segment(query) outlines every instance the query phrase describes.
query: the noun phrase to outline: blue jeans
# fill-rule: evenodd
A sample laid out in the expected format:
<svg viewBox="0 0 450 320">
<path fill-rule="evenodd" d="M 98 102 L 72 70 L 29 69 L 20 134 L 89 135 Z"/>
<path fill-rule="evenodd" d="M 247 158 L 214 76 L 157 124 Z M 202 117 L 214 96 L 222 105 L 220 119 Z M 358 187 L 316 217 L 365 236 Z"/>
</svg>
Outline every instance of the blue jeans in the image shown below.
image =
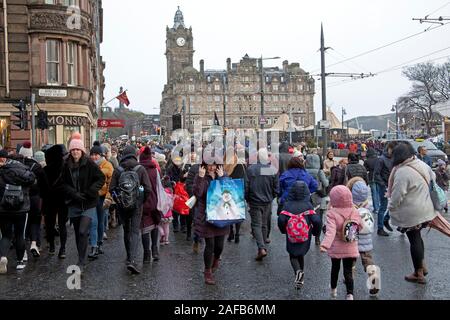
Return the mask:
<svg viewBox="0 0 450 320">
<path fill-rule="evenodd" d="M 378 190 L 378 184 L 374 182 L 371 182 L 369 185 L 371 189 L 372 202 L 373 202 L 374 213 L 378 213 L 378 212 L 380 208 L 380 196 Z"/>
<path fill-rule="evenodd" d="M 378 184 L 378 192 L 380 200 L 380 205 L 378 213 L 378 230 L 383 230 L 384 226 L 384 221 L 388 221 L 390 220 L 390 216 L 388 211 L 387 210 L 388 200 L 385 196 L 386 190 L 386 186 Z"/>
<path fill-rule="evenodd" d="M 96 214 L 92 220 L 90 230 L 90 246 L 93 247 L 97 247 L 97 246 L 102 244 L 103 242 L 104 226 L 104 214 L 103 203 L 105 199 L 105 197 L 99 197 L 99 198 L 96 209 Z"/>
</svg>

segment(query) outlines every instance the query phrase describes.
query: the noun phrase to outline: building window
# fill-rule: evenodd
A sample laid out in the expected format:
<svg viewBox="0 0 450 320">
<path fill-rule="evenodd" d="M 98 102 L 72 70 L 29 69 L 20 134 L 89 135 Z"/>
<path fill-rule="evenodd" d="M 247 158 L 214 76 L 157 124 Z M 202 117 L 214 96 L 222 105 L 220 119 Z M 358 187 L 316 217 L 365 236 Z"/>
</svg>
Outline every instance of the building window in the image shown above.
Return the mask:
<svg viewBox="0 0 450 320">
<path fill-rule="evenodd" d="M 215 91 L 220 91 L 220 85 L 216 84 L 215 87 Z"/>
<path fill-rule="evenodd" d="M 215 96 L 215 102 L 220 102 L 221 101 L 221 97 L 219 96 Z"/>
<path fill-rule="evenodd" d="M 56 0 L 45 0 L 45 4 L 56 4 Z"/>
<path fill-rule="evenodd" d="M 273 101 L 276 102 L 278 102 L 279 101 L 278 96 L 274 95 L 273 97 Z"/>
<path fill-rule="evenodd" d="M 47 133 L 48 139 L 48 144 L 51 145 L 56 145 L 57 142 L 56 137 L 56 126 L 49 126 Z"/>
<path fill-rule="evenodd" d="M 239 123 L 240 125 L 244 125 L 245 123 L 245 118 L 243 117 L 239 117 Z"/>
<path fill-rule="evenodd" d="M 191 92 L 195 91 L 195 85 L 189 85 L 189 92 Z"/>
<path fill-rule="evenodd" d="M 63 133 L 64 135 L 63 138 L 66 145 L 74 132 L 82 132 L 79 130 L 81 130 L 79 126 L 64 126 L 64 130 Z"/>
<path fill-rule="evenodd" d="M 280 97 L 280 101 L 286 101 L 286 96 L 282 95 Z"/>
<path fill-rule="evenodd" d="M 208 96 L 207 99 L 208 102 L 212 102 L 213 100 L 212 96 Z"/>
<path fill-rule="evenodd" d="M 72 6 L 77 5 L 76 0 L 62 0 L 61 3 L 62 5 L 67 6 Z"/>
<path fill-rule="evenodd" d="M 302 84 L 298 84 L 300 85 L 297 85 L 298 91 L 303 91 L 304 88 Z"/>
<path fill-rule="evenodd" d="M 213 108 L 210 104 L 207 108 L 208 112 L 212 112 Z"/>
<path fill-rule="evenodd" d="M 273 85 L 273 91 L 278 91 L 278 85 Z"/>
<path fill-rule="evenodd" d="M 76 65 L 77 57 L 77 47 L 76 43 L 72 42 L 68 42 L 67 45 L 67 58 L 66 56 L 68 71 L 68 85 L 75 86 L 77 85 L 77 69 Z"/>
<path fill-rule="evenodd" d="M 55 40 L 47 40 L 46 45 L 47 46 L 46 50 L 47 80 L 47 85 L 56 85 L 60 84 L 60 45 L 59 41 Z"/>
</svg>

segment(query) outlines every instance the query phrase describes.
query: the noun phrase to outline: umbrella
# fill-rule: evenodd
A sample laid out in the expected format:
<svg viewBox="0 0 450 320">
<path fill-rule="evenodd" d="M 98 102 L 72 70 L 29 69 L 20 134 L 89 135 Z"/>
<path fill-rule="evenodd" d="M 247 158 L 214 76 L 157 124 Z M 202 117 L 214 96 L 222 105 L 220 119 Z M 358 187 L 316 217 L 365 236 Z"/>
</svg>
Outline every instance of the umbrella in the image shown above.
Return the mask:
<svg viewBox="0 0 450 320">
<path fill-rule="evenodd" d="M 434 229 L 440 232 L 449 237 L 450 237 L 450 223 L 439 213 L 437 217 L 431 221 L 430 225 L 430 228 Z"/>
</svg>

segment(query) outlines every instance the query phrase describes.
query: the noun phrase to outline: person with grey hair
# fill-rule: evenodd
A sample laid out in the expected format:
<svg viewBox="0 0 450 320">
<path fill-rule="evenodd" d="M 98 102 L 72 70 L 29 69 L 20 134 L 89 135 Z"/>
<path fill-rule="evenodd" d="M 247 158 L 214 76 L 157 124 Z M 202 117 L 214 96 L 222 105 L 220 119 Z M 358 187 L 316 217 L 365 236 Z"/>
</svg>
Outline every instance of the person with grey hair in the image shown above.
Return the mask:
<svg viewBox="0 0 450 320">
<path fill-rule="evenodd" d="M 261 261 L 268 255 L 266 244 L 268 244 L 268 222 L 272 213 L 272 203 L 278 193 L 278 177 L 277 173 L 271 166 L 269 162 L 269 158 L 267 149 L 263 148 L 258 151 L 258 156 L 259 160 L 257 164 L 249 165 L 245 179 L 245 196 L 249 206 L 249 210 L 251 218 L 251 222 L 252 232 L 256 240 L 258 249 L 258 253 L 256 257 L 256 261 Z"/>
</svg>

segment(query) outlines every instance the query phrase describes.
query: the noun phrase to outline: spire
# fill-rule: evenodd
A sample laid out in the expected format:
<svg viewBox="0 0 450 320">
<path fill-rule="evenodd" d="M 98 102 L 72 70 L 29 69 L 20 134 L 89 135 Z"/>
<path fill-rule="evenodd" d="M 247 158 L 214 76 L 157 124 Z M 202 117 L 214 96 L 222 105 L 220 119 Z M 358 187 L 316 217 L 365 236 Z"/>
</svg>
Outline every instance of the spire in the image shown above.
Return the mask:
<svg viewBox="0 0 450 320">
<path fill-rule="evenodd" d="M 183 14 L 181 11 L 179 6 L 178 5 L 178 10 L 176 12 L 174 20 L 174 27 L 172 28 L 176 29 L 180 26 L 185 27 L 184 23 L 184 19 Z"/>
</svg>

